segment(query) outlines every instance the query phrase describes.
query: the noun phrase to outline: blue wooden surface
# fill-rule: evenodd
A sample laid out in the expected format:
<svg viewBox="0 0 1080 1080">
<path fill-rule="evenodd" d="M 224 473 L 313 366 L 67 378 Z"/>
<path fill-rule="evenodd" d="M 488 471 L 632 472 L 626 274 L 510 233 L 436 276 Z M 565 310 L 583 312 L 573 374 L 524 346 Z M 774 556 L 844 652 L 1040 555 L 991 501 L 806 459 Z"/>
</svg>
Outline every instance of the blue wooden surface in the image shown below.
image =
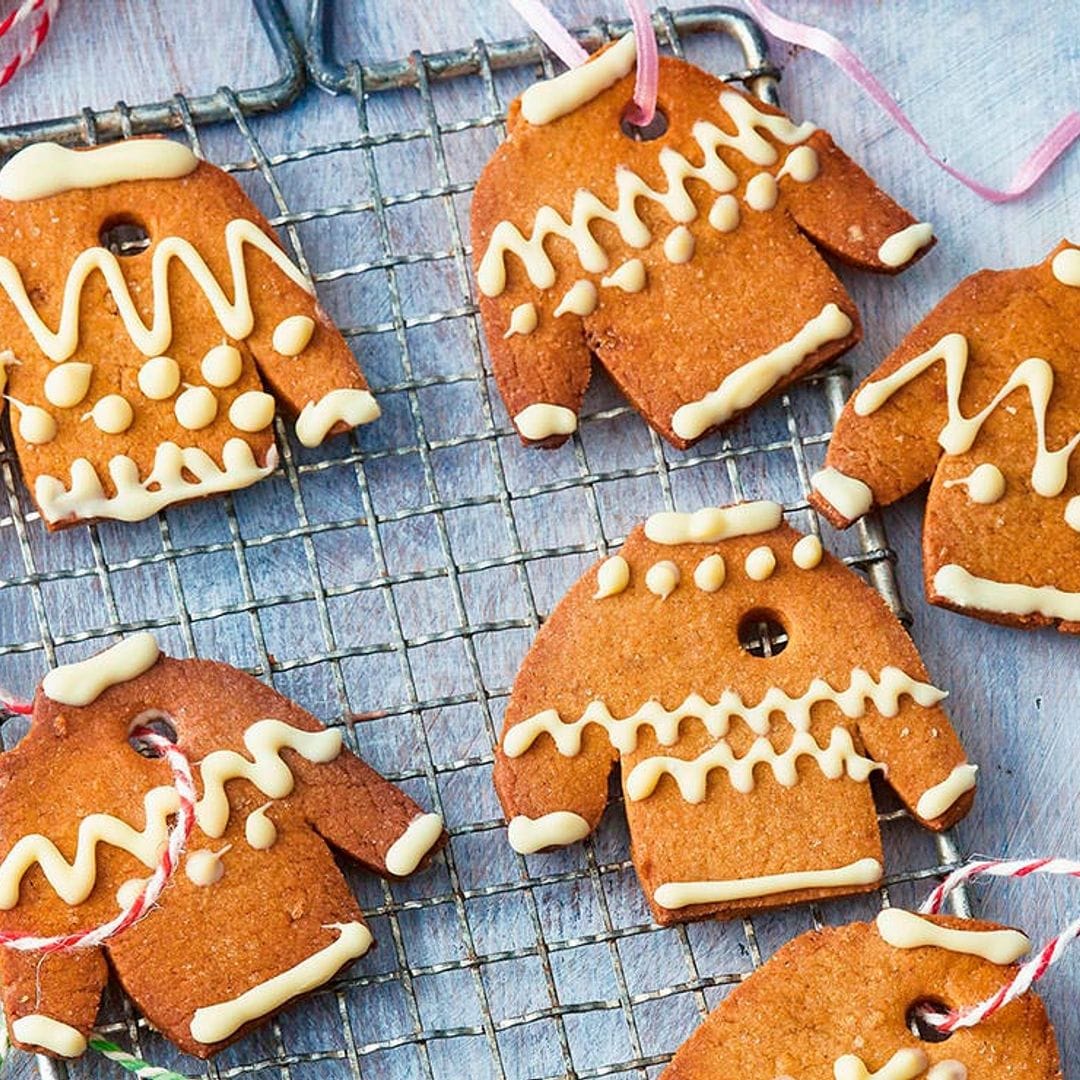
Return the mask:
<svg viewBox="0 0 1080 1080">
<path fill-rule="evenodd" d="M 1080 8 L 1074 0 L 1027 6 L 1004 0 L 976 5 L 919 0 L 902 4 L 795 2 L 782 10 L 833 30 L 861 53 L 948 161 L 999 185 L 1062 112 L 1080 105 Z M 958 831 L 963 849 L 997 855 L 1080 854 L 1076 762 L 1080 742 L 1078 642 L 1049 633 L 1022 635 L 932 609 L 922 600 L 919 567 L 920 495 L 885 515 L 917 641 L 937 682 L 952 689 L 951 712 L 983 774 L 976 809 Z M 931 256 L 897 280 L 844 275 L 864 315 L 866 339 L 849 359 L 865 374 L 959 277 L 979 267 L 1017 265 L 1037 260 L 1065 234 L 1080 240 L 1080 150 L 1075 148 L 1031 196 L 1008 207 L 990 207 L 939 171 L 832 67 L 812 54 L 774 47 L 783 69 L 782 100 L 795 118 L 819 122 L 913 212 L 934 222 L 941 242 Z M 273 61 L 244 3 L 92 5 L 69 0 L 40 60 L 0 96 L 0 123 L 98 106 L 210 89 L 222 82 L 253 84 L 272 77 Z M 241 600 L 229 550 L 185 561 L 177 573 L 190 605 L 208 616 L 162 634 L 171 649 L 195 647 L 257 668 L 267 649 L 279 658 L 308 656 L 321 625 L 304 603 L 271 607 L 259 618 L 211 615 Z M 521 34 L 521 24 L 502 0 L 467 3 L 351 4 L 334 19 L 339 55 L 369 61 Z M 372 661 L 285 671 L 274 682 L 324 716 L 407 700 L 396 669 Z M 997 887 L 980 897 L 982 913 L 1044 936 L 1080 911 L 1080 891 L 1062 884 Z M 270 152 L 346 135 L 355 121 L 351 104 L 309 90 L 288 114 L 255 125 Z M 530 632 L 513 583 L 493 579 L 464 592 L 466 616 L 479 621 L 521 618 L 512 646 L 474 654 L 486 685 L 506 685 Z M 497 1013 L 529 1010 L 512 998 L 524 975 L 510 967 L 453 989 L 435 982 L 430 1002 L 419 991 L 425 1025 L 473 1024 L 471 994 Z M 282 168 L 280 178 L 293 208 L 349 201 L 364 182 L 361 164 L 347 160 L 331 168 Z M 110 579 L 120 618 L 150 618 L 173 609 L 174 580 L 158 563 Z M 282 540 L 250 554 L 255 594 L 278 596 L 307 589 L 304 540 Z M 1080 961 L 1072 957 L 1044 985 L 1070 1077 L 1080 1051 Z M 554 496 L 520 525 L 529 546 L 595 541 L 577 501 Z M 42 591 L 57 629 L 68 632 L 105 626 L 108 598 L 59 582 Z M 370 489 L 402 506 L 425 497 L 423 469 L 409 456 L 380 458 L 367 472 Z M 309 520 L 328 520 L 365 510 L 341 471 L 306 476 Z M 421 581 L 399 588 L 404 633 L 411 638 L 452 624 L 456 614 Z M 378 160 L 384 191 L 412 191 L 434 167 L 423 147 L 405 143 Z M 374 286 L 341 294 L 324 289 L 323 299 L 345 325 L 373 324 L 392 315 L 384 292 Z M 603 497 L 603 534 L 612 539 L 661 496 L 657 490 L 614 485 Z M 361 747 L 386 771 L 407 770 L 417 746 L 384 727 L 361 731 Z M 532 565 L 530 582 L 541 612 L 590 558 L 583 554 Z M 508 482 L 524 486 L 559 476 L 566 459 L 519 453 L 508 440 L 502 451 Z M 638 1025 L 667 1035 L 642 1041 L 662 1049 L 696 1021 L 679 998 L 659 999 Z M 484 402 L 446 394 L 428 420 L 427 438 L 450 437 L 461 423 L 473 431 Z M 468 530 L 451 538 L 458 556 L 475 560 L 500 553 L 506 537 L 478 508 Z M 169 516 L 179 546 L 230 536 L 219 510 L 194 509 Z M 451 757 L 486 751 L 482 721 L 447 710 L 437 718 Z M 448 649 L 415 666 L 431 683 L 413 691 L 422 699 L 454 692 L 456 671 L 474 655 Z M 0 591 L 0 641 L 31 641 L 36 633 L 23 590 Z M 317 269 L 371 256 L 353 236 L 305 234 Z M 681 472 L 675 496 L 688 505 L 731 495 L 719 469 Z M 442 792 L 464 822 L 497 817 L 480 769 L 475 784 Z M 541 1038 L 504 1049 L 511 1075 L 547 1074 L 558 1061 Z M 84 538 L 74 535 L 35 541 L 46 568 L 93 564 Z M 156 528 L 102 529 L 108 558 L 136 557 L 160 542 Z M 435 462 L 442 497 L 467 496 L 479 464 L 465 455 Z M 257 488 L 235 500 L 243 536 L 283 527 L 268 519 L 271 494 Z M 372 121 L 381 130 L 420 122 L 415 94 L 390 95 L 374 103 Z M 482 882 L 474 860 L 498 860 L 497 833 L 482 833 L 485 844 L 455 843 L 456 868 L 466 883 Z M 438 565 L 441 541 L 410 520 L 399 540 L 417 566 Z M 377 639 L 381 608 L 331 612 L 335 633 Z M 395 351 L 374 334 L 363 354 L 378 386 L 400 378 Z M 356 550 L 315 541 L 330 586 L 356 573 Z M 615 1 L 561 0 L 551 6 L 569 24 L 623 12 Z M 454 370 L 454 337 L 434 335 L 412 358 L 436 373 Z M 299 1029 L 334 1028 L 338 1018 L 313 1011 L 247 1056 L 293 1047 Z M 630 417 L 611 446 L 590 448 L 615 463 L 648 451 Z M 391 407 L 381 432 L 364 435 L 360 445 L 376 451 L 413 432 L 407 416 Z M 0 680 L 25 692 L 44 663 L 40 652 L 13 657 Z M 438 225 L 404 216 L 390 226 L 428 250 L 446 243 Z M 415 1061 L 388 1054 L 361 1058 L 361 1076 L 412 1076 Z M 627 1057 L 618 1037 L 598 1026 L 589 1036 L 597 1058 L 573 1057 L 585 1067 Z M 474 926 L 479 951 L 495 951 L 513 928 L 493 912 Z M 765 949 L 807 925 L 804 916 L 758 920 Z M 208 152 L 219 161 L 245 156 L 234 130 L 206 133 Z M 475 169 L 496 136 L 492 130 L 460 152 L 463 174 Z M 439 962 L 438 932 L 428 923 L 409 956 Z M 374 1007 L 354 1020 L 357 1043 L 390 1034 L 375 1030 Z M 737 943 L 717 933 L 706 944 L 721 971 Z M 404 282 L 405 300 L 423 310 L 432 281 Z M 555 902 L 549 916 L 568 937 L 584 925 Z M 623 961 L 665 972 L 663 948 Z M 770 465 L 750 469 L 755 494 L 769 494 Z M 430 1061 L 436 1074 L 450 1075 L 461 1056 L 440 1062 L 437 1042 Z M 927 859 L 899 840 L 897 860 Z M 383 894 L 361 881 L 365 903 L 377 904 Z M 626 917 L 640 921 L 628 880 Z M 601 408 L 619 401 L 601 386 L 596 402 Z M 768 430 L 766 417 L 750 424 L 753 438 Z M 415 890 L 447 885 L 440 872 Z M 454 90 L 447 87 L 439 106 L 455 107 Z M 840 904 L 825 913 L 833 921 L 848 911 Z M 22 1056 L 13 1063 L 19 1074 L 33 1067 Z M 302 26 L 304 4 L 289 5 Z M 289 490 L 273 494 L 289 510 Z M 610 824 L 616 851 L 622 830 Z"/>
</svg>

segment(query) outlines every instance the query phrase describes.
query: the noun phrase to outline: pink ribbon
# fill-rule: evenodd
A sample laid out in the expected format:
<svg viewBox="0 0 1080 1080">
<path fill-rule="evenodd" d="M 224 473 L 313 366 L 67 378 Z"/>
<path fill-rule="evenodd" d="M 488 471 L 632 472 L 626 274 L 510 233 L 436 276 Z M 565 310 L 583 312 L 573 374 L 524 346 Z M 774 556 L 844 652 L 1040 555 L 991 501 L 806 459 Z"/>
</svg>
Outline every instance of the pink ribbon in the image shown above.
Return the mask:
<svg viewBox="0 0 1080 1080">
<path fill-rule="evenodd" d="M 658 45 L 650 14 L 644 0 L 626 0 L 633 24 L 636 43 L 637 58 L 633 106 L 626 116 L 626 120 L 635 126 L 644 127 L 651 123 L 655 115 L 658 90 L 659 64 Z M 578 67 L 588 59 L 588 53 L 554 16 L 541 0 L 509 0 L 510 4 L 529 25 L 551 51 L 570 68 Z"/>
<path fill-rule="evenodd" d="M 1008 186 L 1000 190 L 988 186 L 948 164 L 935 154 L 930 146 L 889 93 L 863 63 L 846 45 L 823 29 L 791 20 L 771 10 L 760 0 L 745 0 L 755 17 L 771 35 L 788 43 L 807 48 L 829 59 L 868 94 L 916 143 L 936 165 L 986 200 L 995 203 L 1004 203 L 1015 199 L 1028 192 L 1061 156 L 1080 136 L 1080 112 L 1074 111 L 1064 117 L 1024 162 Z"/>
</svg>

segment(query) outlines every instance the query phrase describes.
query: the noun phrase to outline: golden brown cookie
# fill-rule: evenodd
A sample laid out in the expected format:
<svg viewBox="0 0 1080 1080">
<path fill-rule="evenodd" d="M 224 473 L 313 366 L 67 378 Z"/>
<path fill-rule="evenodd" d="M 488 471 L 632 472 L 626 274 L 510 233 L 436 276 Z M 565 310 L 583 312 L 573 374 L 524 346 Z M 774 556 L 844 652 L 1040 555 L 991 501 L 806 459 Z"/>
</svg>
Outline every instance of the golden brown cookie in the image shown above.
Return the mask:
<svg viewBox="0 0 1080 1080">
<path fill-rule="evenodd" d="M 923 917 L 890 908 L 875 922 L 811 931 L 790 942 L 730 994 L 687 1041 L 661 1076 L 667 1080 L 872 1080 L 1062 1080 L 1056 1041 L 1041 1000 L 1030 992 L 973 1028 L 960 1029 L 944 1041 L 927 1042 L 909 1030 L 908 1017 L 922 1005 L 964 1007 L 990 996 L 1013 978 L 1016 961 L 1030 944 L 1022 934 L 986 922 L 939 916 Z"/>
<path fill-rule="evenodd" d="M 923 539 L 925 588 L 930 602 L 992 621 L 1028 628 L 1056 624 L 1063 632 L 1080 633 L 1080 481 L 1080 382 L 1075 373 L 1080 349 L 1080 248 L 1063 241 L 1042 263 L 1022 269 L 978 272 L 957 285 L 862 385 L 846 405 L 833 436 L 823 470 L 813 477 L 814 505 L 839 526 L 846 526 L 876 505 L 888 505 L 929 481 Z"/>
<path fill-rule="evenodd" d="M 294 418 L 297 436 L 306 447 L 378 416 L 379 410 L 346 343 L 317 303 L 304 276 L 283 251 L 268 223 L 230 176 L 165 138 L 143 138 L 77 151 L 50 144 L 30 145 L 0 169 L 0 390 L 6 389 L 22 473 L 49 528 L 99 518 L 140 520 L 169 505 L 248 485 L 271 473 L 277 462 L 272 423 L 276 404 Z M 149 246 L 124 246 L 122 236 L 148 235 Z M 110 236 L 117 251 L 100 246 Z"/>
<path fill-rule="evenodd" d="M 879 596 L 848 568 L 782 522 L 779 504 L 758 502 L 695 512 L 657 514 L 631 533 L 620 552 L 584 574 L 544 623 L 514 682 L 493 773 L 515 850 L 526 853 L 579 840 L 597 826 L 607 801 L 609 771 L 619 761 L 635 866 L 658 923 L 738 913 L 873 889 L 882 877 L 881 839 L 868 779 L 880 771 L 922 825 L 940 831 L 962 817 L 972 805 L 976 773 L 939 703 L 946 694 L 933 686 L 910 639 Z M 784 630 L 770 657 L 743 648 L 739 636 L 769 620 Z"/>
<path fill-rule="evenodd" d="M 187 853 L 152 911 L 104 945 L 123 988 L 153 1026 L 187 1052 L 206 1058 L 367 951 L 373 940 L 330 849 L 343 851 L 377 874 L 404 877 L 424 862 L 445 840 L 440 817 L 424 811 L 341 744 L 341 735 L 252 677 L 221 663 L 160 657 L 153 637 L 142 633 L 82 663 L 51 671 L 37 693 L 31 730 L 15 749 L 0 756 L 0 928 L 49 935 L 87 929 L 116 917 L 153 869 L 178 800 L 169 769 L 161 759 L 142 757 L 127 741 L 132 726 L 164 715 L 193 767 L 199 800 Z M 101 949 L 43 955 L 0 949 L 4 1010 L 16 1044 L 56 1055 L 73 1056 L 84 1050 L 108 973 Z"/>
<path fill-rule="evenodd" d="M 510 105 L 507 137 L 479 179 L 472 206 L 472 240 L 481 314 L 500 392 L 523 441 L 556 447 L 575 430 L 594 354 L 642 416 L 672 444 L 683 449 L 752 405 L 854 345 L 862 335 L 855 306 L 817 248 L 864 269 L 895 274 L 921 255 L 932 242 L 932 231 L 895 203 L 820 130 L 808 123 L 795 125 L 784 114 L 681 59 L 660 58 L 658 107 L 668 126 L 660 138 L 636 142 L 619 126 L 634 87 L 634 40 L 632 34 L 600 52 L 584 66 L 530 88 Z"/>
</svg>

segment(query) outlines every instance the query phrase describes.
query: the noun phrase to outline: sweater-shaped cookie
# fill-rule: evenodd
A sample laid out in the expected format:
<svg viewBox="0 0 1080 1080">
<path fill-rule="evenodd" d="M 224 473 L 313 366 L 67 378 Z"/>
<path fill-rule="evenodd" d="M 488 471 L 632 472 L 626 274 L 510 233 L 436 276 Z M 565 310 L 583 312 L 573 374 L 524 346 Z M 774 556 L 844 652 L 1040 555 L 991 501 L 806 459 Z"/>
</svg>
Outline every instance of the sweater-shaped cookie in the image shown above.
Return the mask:
<svg viewBox="0 0 1080 1080">
<path fill-rule="evenodd" d="M 13 750 L 0 756 L 0 928 L 49 935 L 79 931 L 105 923 L 131 904 L 156 863 L 180 797 L 164 761 L 138 754 L 128 742 L 129 730 L 155 716 L 166 716 L 193 768 L 198 801 L 186 854 L 151 912 L 105 942 L 109 960 L 123 987 L 151 1024 L 187 1052 L 205 1058 L 298 996 L 321 985 L 369 948 L 373 939 L 328 844 L 377 873 L 404 877 L 444 840 L 443 825 L 343 746 L 340 731 L 323 727 L 314 717 L 247 674 L 217 662 L 165 658 L 150 635 L 142 633 L 86 661 L 50 672 L 36 695 L 30 731 Z M 4 1011 L 16 1044 L 66 1057 L 83 1052 L 108 973 L 102 948 L 44 954 L 0 948 Z"/>
<path fill-rule="evenodd" d="M 812 123 L 794 124 L 784 114 L 681 59 L 660 59 L 658 108 L 667 125 L 660 138 L 637 142 L 620 124 L 633 93 L 635 45 L 631 34 L 580 67 L 527 89 L 509 108 L 507 141 L 496 151 L 479 180 L 472 204 L 472 238 L 480 308 L 499 389 L 522 440 L 554 447 L 575 430 L 594 354 L 636 409 L 666 440 L 683 449 L 764 397 L 855 345 L 861 334 L 855 306 L 817 248 L 863 269 L 892 273 L 903 269 L 932 243 L 931 226 L 917 223 Z"/>
<path fill-rule="evenodd" d="M 544 623 L 513 685 L 493 774 L 515 850 L 526 853 L 579 840 L 596 827 L 607 803 L 609 771 L 619 761 L 635 866 L 657 922 L 722 916 L 874 888 L 882 877 L 882 847 L 869 778 L 880 771 L 920 823 L 939 831 L 962 817 L 972 804 L 975 772 L 939 703 L 946 694 L 933 686 L 910 639 L 878 595 L 818 543 L 783 524 L 778 503 L 758 502 L 695 512 L 656 514 L 630 534 L 621 551 L 581 577 Z M 767 656 L 742 647 L 740 633 L 767 620 L 783 625 L 785 638 Z"/>
<path fill-rule="evenodd" d="M 1056 624 L 1061 631 L 1080 633 L 1080 456 L 1075 453 L 1080 440 L 1080 249 L 1064 241 L 1040 264 L 1020 269 L 978 272 L 957 285 L 861 386 L 845 407 L 832 438 L 824 469 L 813 478 L 815 506 L 842 527 L 877 505 L 888 505 L 929 481 L 923 537 L 925 587 L 930 602 L 997 622 L 1028 628 Z"/>
<path fill-rule="evenodd" d="M 871 924 L 860 923 L 808 932 L 786 945 L 734 990 L 680 1049 L 661 1080 L 881 1080 L 1062 1080 L 1055 1035 L 1040 999 L 1030 991 L 976 1027 L 959 1029 L 944 1041 L 924 1041 L 908 1027 L 921 1008 L 963 1007 L 984 999 L 1008 984 L 1016 973 L 1015 963 L 1031 946 L 1024 934 L 989 923 L 941 916 L 925 917 L 890 908 Z"/>
<path fill-rule="evenodd" d="M 0 170 L 0 392 L 5 388 L 22 473 L 49 528 L 100 518 L 140 520 L 169 505 L 249 485 L 272 472 L 278 460 L 272 427 L 276 404 L 295 419 L 296 437 L 307 447 L 378 416 L 379 410 L 344 339 L 318 305 L 303 274 L 285 254 L 267 222 L 232 178 L 177 143 L 160 138 L 143 138 L 77 151 L 46 143 L 23 149 Z M 148 237 L 148 246 L 124 240 L 124 235 Z"/>
</svg>

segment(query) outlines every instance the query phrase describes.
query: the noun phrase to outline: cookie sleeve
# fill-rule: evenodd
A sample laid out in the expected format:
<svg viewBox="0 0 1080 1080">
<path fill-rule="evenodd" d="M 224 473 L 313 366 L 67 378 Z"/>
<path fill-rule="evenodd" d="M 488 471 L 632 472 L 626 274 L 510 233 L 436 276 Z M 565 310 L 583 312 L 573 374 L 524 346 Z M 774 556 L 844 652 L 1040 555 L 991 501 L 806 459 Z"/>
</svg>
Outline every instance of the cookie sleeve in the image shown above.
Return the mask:
<svg viewBox="0 0 1080 1080">
<path fill-rule="evenodd" d="M 885 766 L 888 783 L 911 813 L 923 825 L 937 832 L 950 827 L 967 814 L 972 804 L 977 770 L 967 759 L 962 744 L 943 710 L 936 706 L 925 706 L 912 698 L 903 697 L 895 716 L 884 715 L 871 708 L 859 722 L 860 736 L 869 755 Z"/>
<path fill-rule="evenodd" d="M 844 261 L 862 269 L 890 274 L 900 272 L 924 254 L 934 242 L 931 225 L 920 222 L 876 185 L 873 179 L 838 147 L 828 133 L 818 129 L 807 142 L 817 155 L 817 172 L 811 183 L 781 177 L 785 205 L 803 232 L 820 247 Z"/>
<path fill-rule="evenodd" d="M 52 1056 L 75 1057 L 82 1053 L 96 1018 L 109 971 L 100 949 L 82 949 L 74 952 L 49 954 L 31 953 L 2 948 L 0 952 L 0 979 L 3 989 L 3 1005 L 8 1029 L 15 1044 L 32 1051 L 44 1051 Z"/>
<path fill-rule="evenodd" d="M 427 813 L 394 784 L 386 780 L 355 754 L 344 748 L 337 758 L 328 763 L 312 764 L 294 754 L 290 756 L 290 768 L 304 781 L 300 798 L 303 811 L 309 822 L 329 843 L 353 857 L 368 869 L 383 876 L 404 877 L 416 870 L 447 838 L 438 814 Z"/>
<path fill-rule="evenodd" d="M 978 274 L 960 284 L 908 336 L 860 386 L 845 405 L 832 436 L 823 469 L 812 477 L 812 502 L 836 527 L 846 527 L 876 506 L 886 506 L 906 496 L 931 479 L 943 450 L 938 439 L 949 418 L 946 367 L 963 353 L 966 362 L 965 329 L 979 317 L 979 310 L 1000 292 L 987 275 Z M 905 378 L 905 371 L 915 371 L 919 365 L 919 377 Z"/>
</svg>

